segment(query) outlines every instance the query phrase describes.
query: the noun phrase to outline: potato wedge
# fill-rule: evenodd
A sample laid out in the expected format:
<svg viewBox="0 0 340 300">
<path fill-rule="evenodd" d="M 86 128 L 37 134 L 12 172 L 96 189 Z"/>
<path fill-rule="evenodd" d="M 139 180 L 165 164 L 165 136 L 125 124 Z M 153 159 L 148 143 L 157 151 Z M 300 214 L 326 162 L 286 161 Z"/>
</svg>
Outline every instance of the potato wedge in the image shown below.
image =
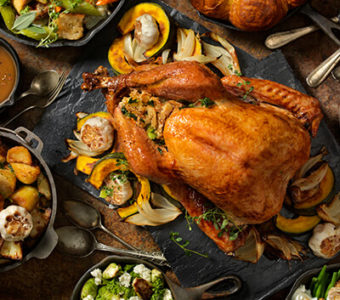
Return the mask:
<svg viewBox="0 0 340 300">
<path fill-rule="evenodd" d="M 39 166 L 32 166 L 21 163 L 11 163 L 11 165 L 18 180 L 23 183 L 26 184 L 31 184 L 36 181 L 38 176 L 41 172 Z"/>
<path fill-rule="evenodd" d="M 51 200 L 51 191 L 49 183 L 46 177 L 41 173 L 40 173 L 37 179 L 37 184 L 39 193 L 43 195 L 47 200 Z"/>
<path fill-rule="evenodd" d="M 30 233 L 30 237 L 32 238 L 36 238 L 40 236 L 45 230 L 49 222 L 51 215 L 52 211 L 50 208 L 46 209 L 41 209 L 35 208 L 31 213 L 31 214 L 33 221 L 33 228 L 31 232 Z"/>
<path fill-rule="evenodd" d="M 21 242 L 17 242 L 5 241 L 2 246 L 0 250 L 0 255 L 4 258 L 8 258 L 14 260 L 21 260 L 23 257 L 22 244 Z"/>
<path fill-rule="evenodd" d="M 17 146 L 9 149 L 7 153 L 7 162 L 10 163 L 21 163 L 29 165 L 32 165 L 32 157 L 28 149 L 22 146 Z"/>
<path fill-rule="evenodd" d="M 37 204 L 39 200 L 39 194 L 38 190 L 34 187 L 30 186 L 23 186 L 13 193 L 10 198 L 13 202 L 22 207 L 23 207 L 29 211 L 33 210 Z"/>
<path fill-rule="evenodd" d="M 0 167 L 0 194 L 1 194 L 3 198 L 7 198 L 14 192 L 16 185 L 16 177 L 14 173 L 10 168 L 6 167 L 2 169 Z"/>
</svg>

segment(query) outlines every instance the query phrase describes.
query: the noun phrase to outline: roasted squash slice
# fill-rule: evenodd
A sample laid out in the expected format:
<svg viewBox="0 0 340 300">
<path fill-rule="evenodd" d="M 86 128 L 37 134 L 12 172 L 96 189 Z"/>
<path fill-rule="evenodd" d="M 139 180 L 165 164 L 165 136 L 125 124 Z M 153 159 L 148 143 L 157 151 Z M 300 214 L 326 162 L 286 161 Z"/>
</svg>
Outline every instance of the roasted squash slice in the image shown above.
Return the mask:
<svg viewBox="0 0 340 300">
<path fill-rule="evenodd" d="M 95 165 L 99 160 L 98 158 L 94 158 L 86 156 L 81 155 L 77 157 L 76 164 L 76 170 L 77 170 L 87 175 L 90 175 Z"/>
<path fill-rule="evenodd" d="M 3 198 L 7 198 L 14 192 L 16 185 L 16 177 L 13 171 L 7 166 L 4 168 L 0 169 L 0 194 L 1 194 Z"/>
<path fill-rule="evenodd" d="M 145 57 L 149 58 L 157 54 L 165 48 L 170 40 L 171 26 L 170 20 L 165 12 L 161 6 L 155 3 L 141 3 L 129 9 L 124 15 L 118 24 L 118 29 L 121 31 L 122 35 L 129 33 L 134 30 L 135 26 L 135 22 L 137 18 L 145 14 L 149 14 L 156 20 L 160 33 L 158 41 L 152 48 L 148 50 L 144 53 Z"/>
<path fill-rule="evenodd" d="M 319 186 L 319 192 L 310 198 L 306 199 L 306 201 L 299 203 L 294 203 L 294 207 L 297 211 L 301 210 L 302 215 L 304 210 L 312 208 L 314 211 L 314 208 L 318 205 L 323 202 L 327 202 L 327 200 L 331 198 L 331 195 L 334 188 L 334 175 L 332 170 L 328 165 L 328 169 L 326 174 L 324 178 L 321 182 Z"/>
<path fill-rule="evenodd" d="M 39 194 L 38 190 L 34 187 L 30 186 L 23 186 L 14 192 L 10 197 L 13 202 L 29 211 L 32 211 L 35 207 L 39 201 Z"/>
<path fill-rule="evenodd" d="M 28 149 L 22 146 L 17 146 L 9 149 L 7 153 L 7 162 L 10 163 L 21 163 L 29 165 L 33 164 L 32 163 L 32 157 Z"/>
<path fill-rule="evenodd" d="M 103 183 L 105 178 L 111 173 L 118 170 L 124 171 L 128 170 L 128 166 L 127 166 L 125 158 L 123 157 L 121 153 L 110 153 L 102 158 L 95 164 L 91 173 L 87 180 L 90 184 L 92 184 L 97 190 L 101 187 Z"/>
<path fill-rule="evenodd" d="M 297 216 L 299 217 L 293 219 L 287 218 L 283 216 L 279 213 L 275 219 L 275 224 L 278 229 L 283 232 L 290 234 L 302 234 L 307 232 L 313 229 L 321 220 L 318 216 Z"/>
<path fill-rule="evenodd" d="M 179 202 L 178 198 L 175 195 L 172 191 L 170 186 L 168 185 L 162 184 L 164 185 L 161 185 L 162 188 L 166 195 L 175 200 Z"/>
<path fill-rule="evenodd" d="M 118 73 L 119 74 L 125 74 L 129 73 L 134 70 L 134 67 L 128 63 L 125 57 L 124 46 L 124 36 L 115 39 L 109 49 L 108 54 L 108 59 L 110 64 L 114 71 Z"/>
<path fill-rule="evenodd" d="M 113 119 L 110 113 L 106 112 L 97 112 L 89 114 L 84 117 L 77 120 L 77 131 L 79 132 L 84 124 L 85 124 L 85 122 L 91 118 L 96 117 L 100 117 L 109 120 L 111 123 L 113 120 Z"/>
<path fill-rule="evenodd" d="M 124 219 L 138 212 L 138 206 L 142 206 L 144 202 L 148 202 L 150 200 L 151 194 L 151 188 L 150 183 L 148 179 L 144 177 L 136 175 L 136 176 L 138 180 L 141 185 L 141 188 L 136 202 L 135 202 L 131 205 L 126 207 L 122 207 L 117 209 L 117 212 L 122 219 Z"/>
</svg>

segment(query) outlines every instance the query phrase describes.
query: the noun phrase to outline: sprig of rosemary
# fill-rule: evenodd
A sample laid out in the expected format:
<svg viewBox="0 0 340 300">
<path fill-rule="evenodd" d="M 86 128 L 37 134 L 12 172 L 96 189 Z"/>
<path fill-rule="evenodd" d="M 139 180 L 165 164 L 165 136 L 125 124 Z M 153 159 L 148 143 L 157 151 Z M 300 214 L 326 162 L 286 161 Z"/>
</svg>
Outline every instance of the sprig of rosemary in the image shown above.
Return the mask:
<svg viewBox="0 0 340 300">
<path fill-rule="evenodd" d="M 170 232 L 170 239 L 178 246 L 182 249 L 186 255 L 190 256 L 193 254 L 195 254 L 203 257 L 208 258 L 208 256 L 207 254 L 203 254 L 193 250 L 187 248 L 187 246 L 191 243 L 188 241 L 183 241 L 182 236 L 181 238 L 178 232 Z"/>
</svg>

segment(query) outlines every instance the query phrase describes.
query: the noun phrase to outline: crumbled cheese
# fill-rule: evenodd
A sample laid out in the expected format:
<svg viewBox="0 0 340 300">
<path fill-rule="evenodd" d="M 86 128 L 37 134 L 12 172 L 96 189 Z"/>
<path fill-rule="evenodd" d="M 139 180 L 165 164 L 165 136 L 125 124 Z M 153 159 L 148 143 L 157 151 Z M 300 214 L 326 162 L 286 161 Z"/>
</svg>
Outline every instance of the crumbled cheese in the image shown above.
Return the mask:
<svg viewBox="0 0 340 300">
<path fill-rule="evenodd" d="M 102 271 L 98 268 L 94 270 L 90 273 L 94 278 L 96 280 L 94 280 L 96 285 L 100 285 L 102 281 Z"/>
<path fill-rule="evenodd" d="M 139 264 L 134 267 L 133 271 L 141 276 L 141 278 L 149 282 L 151 282 L 151 270 L 144 266 L 146 265 L 143 264 Z"/>
<path fill-rule="evenodd" d="M 173 299 L 172 296 L 171 291 L 169 289 L 165 289 L 165 294 L 164 292 L 163 300 L 172 300 Z"/>
<path fill-rule="evenodd" d="M 89 295 L 84 298 L 82 299 L 85 300 L 94 300 L 94 297 L 90 295 Z"/>
<path fill-rule="evenodd" d="M 130 286 L 131 276 L 129 273 L 125 272 L 119 277 L 119 281 L 121 285 L 125 287 L 129 287 Z"/>
</svg>

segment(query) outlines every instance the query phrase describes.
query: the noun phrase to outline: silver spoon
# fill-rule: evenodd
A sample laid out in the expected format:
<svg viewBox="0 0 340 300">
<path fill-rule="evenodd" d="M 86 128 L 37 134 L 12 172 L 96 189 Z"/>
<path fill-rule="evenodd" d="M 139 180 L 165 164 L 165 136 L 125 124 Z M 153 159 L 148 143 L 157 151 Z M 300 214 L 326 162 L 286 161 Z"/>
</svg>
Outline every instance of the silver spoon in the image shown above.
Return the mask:
<svg viewBox="0 0 340 300">
<path fill-rule="evenodd" d="M 337 67 L 333 70 L 332 75 L 334 79 L 339 80 L 340 80 L 340 66 L 338 67 Z"/>
<path fill-rule="evenodd" d="M 139 250 L 132 246 L 110 231 L 102 224 L 101 216 L 98 210 L 90 205 L 83 202 L 77 201 L 69 200 L 63 202 L 63 206 L 66 217 L 75 225 L 89 230 L 98 229 L 102 230 L 118 241 L 126 247 L 132 250 Z"/>
<path fill-rule="evenodd" d="M 62 252 L 75 256 L 82 257 L 86 257 L 93 253 L 96 250 L 108 252 L 118 255 L 125 255 L 148 260 L 162 266 L 170 266 L 163 255 L 158 253 L 147 253 L 140 251 L 135 251 L 117 248 L 109 246 L 103 244 L 98 242 L 92 232 L 73 226 L 65 226 L 57 229 L 56 232 L 58 236 L 58 240 L 57 249 Z"/>
<path fill-rule="evenodd" d="M 29 90 L 26 91 L 21 94 L 16 100 L 17 101 L 27 96 L 28 95 L 45 96 L 51 92 L 56 86 L 58 83 L 59 78 L 59 74 L 54 70 L 49 70 L 40 73 L 35 76 L 32 81 Z"/>
</svg>

